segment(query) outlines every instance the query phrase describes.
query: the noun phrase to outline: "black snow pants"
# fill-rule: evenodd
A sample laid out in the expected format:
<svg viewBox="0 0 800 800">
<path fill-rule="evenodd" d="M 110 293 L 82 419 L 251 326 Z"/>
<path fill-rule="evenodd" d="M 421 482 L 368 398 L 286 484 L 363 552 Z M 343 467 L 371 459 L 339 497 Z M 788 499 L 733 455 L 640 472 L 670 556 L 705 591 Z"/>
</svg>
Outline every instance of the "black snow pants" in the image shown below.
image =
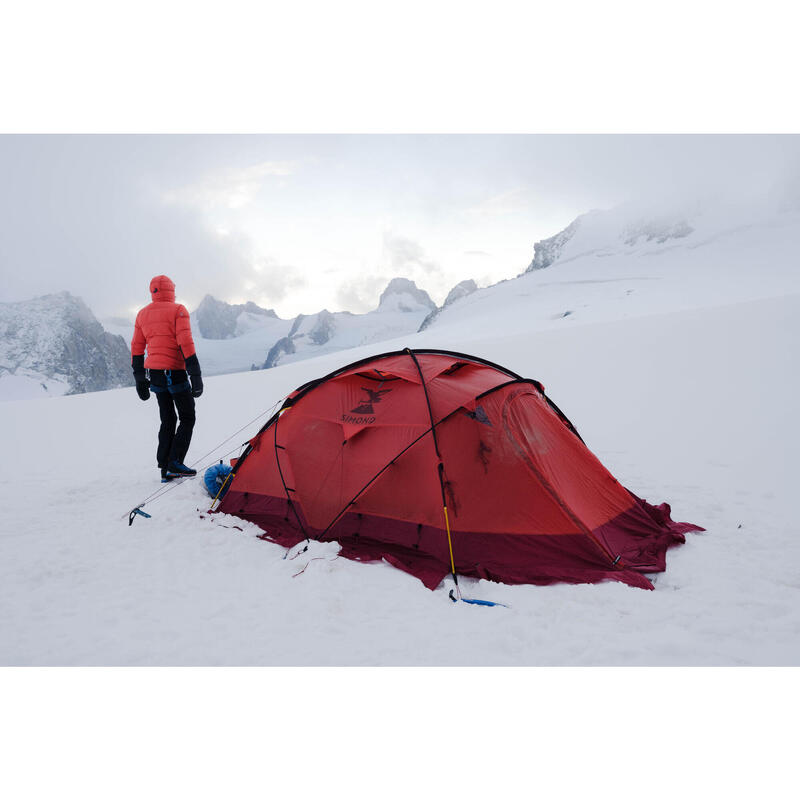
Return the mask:
<svg viewBox="0 0 800 800">
<path fill-rule="evenodd" d="M 149 370 L 151 388 L 156 395 L 158 401 L 161 423 L 158 436 L 157 461 L 159 468 L 165 468 L 174 462 L 183 463 L 190 445 L 195 419 L 195 403 L 185 371 L 179 370 L 168 371 L 158 370 Z"/>
</svg>

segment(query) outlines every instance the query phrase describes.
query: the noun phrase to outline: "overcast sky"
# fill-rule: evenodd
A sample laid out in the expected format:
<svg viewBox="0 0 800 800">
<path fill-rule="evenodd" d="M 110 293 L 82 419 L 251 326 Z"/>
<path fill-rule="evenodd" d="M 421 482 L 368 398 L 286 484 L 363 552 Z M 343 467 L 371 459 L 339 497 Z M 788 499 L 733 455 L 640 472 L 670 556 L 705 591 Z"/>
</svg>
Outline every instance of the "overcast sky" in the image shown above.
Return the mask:
<svg viewBox="0 0 800 800">
<path fill-rule="evenodd" d="M 534 241 L 557 233 L 580 213 L 628 201 L 678 207 L 700 197 L 747 196 L 798 176 L 800 136 L 328 136 L 0 136 L 0 301 L 15 301 L 65 289 L 83 298 L 98 317 L 129 316 L 149 300 L 149 278 L 164 272 L 177 283 L 178 299 L 192 310 L 207 292 L 228 302 L 256 301 L 286 317 L 325 309 L 361 312 L 374 308 L 387 281 L 396 275 L 412 278 L 439 303 L 456 282 L 472 277 L 481 285 L 517 275 L 531 262 Z"/>
</svg>

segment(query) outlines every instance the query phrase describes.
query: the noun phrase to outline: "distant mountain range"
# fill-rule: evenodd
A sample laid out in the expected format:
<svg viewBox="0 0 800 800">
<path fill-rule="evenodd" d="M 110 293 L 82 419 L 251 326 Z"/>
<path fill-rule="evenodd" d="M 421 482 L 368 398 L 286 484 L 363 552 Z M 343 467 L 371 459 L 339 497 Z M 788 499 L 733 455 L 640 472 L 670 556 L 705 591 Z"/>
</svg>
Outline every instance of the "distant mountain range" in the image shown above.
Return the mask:
<svg viewBox="0 0 800 800">
<path fill-rule="evenodd" d="M 205 339 L 227 339 L 234 338 L 260 326 L 265 319 L 278 319 L 275 311 L 271 309 L 264 309 L 252 302 L 233 305 L 218 300 L 207 294 L 194 313 L 194 319 L 197 331 Z"/>
<path fill-rule="evenodd" d="M 364 344 L 369 344 L 416 332 L 425 318 L 437 309 L 429 295 L 405 277 L 390 280 L 374 311 L 364 314 L 324 311 L 287 320 L 279 318 L 274 310 L 261 308 L 254 303 L 229 304 L 207 295 L 192 314 L 192 327 L 201 365 L 206 376 L 269 367 Z M 0 304 L 0 400 L 27 399 L 100 390 L 132 385 L 129 347 L 133 332 L 133 321 L 116 318 L 107 319 L 102 326 L 82 300 L 65 292 L 22 302 Z"/>
<path fill-rule="evenodd" d="M 257 369 L 266 369 L 291 362 L 361 345 L 375 343 L 416 332 L 426 317 L 437 308 L 427 293 L 410 280 L 403 278 L 393 278 L 381 295 L 376 310 L 363 314 L 323 310 L 315 314 L 302 314 L 292 319 L 281 319 L 272 309 L 264 309 L 252 303 L 232 306 L 207 295 L 191 315 L 199 359 L 205 372 L 210 375 Z"/>
</svg>

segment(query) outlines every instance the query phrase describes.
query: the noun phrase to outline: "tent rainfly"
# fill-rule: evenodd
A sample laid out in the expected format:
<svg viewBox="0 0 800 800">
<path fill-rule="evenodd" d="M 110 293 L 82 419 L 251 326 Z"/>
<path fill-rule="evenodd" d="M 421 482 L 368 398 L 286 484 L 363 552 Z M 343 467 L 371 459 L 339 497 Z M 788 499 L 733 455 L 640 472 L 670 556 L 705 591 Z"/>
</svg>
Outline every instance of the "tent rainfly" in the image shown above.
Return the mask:
<svg viewBox="0 0 800 800">
<path fill-rule="evenodd" d="M 447 351 L 407 349 L 366 358 L 299 387 L 249 443 L 234 468 L 229 487 L 217 510 L 257 523 L 264 531 L 262 538 L 290 547 L 307 539 L 339 542 L 344 557 L 364 561 L 381 559 L 419 578 L 428 588 L 435 589 L 448 573 L 509 583 L 594 582 L 612 579 L 651 590 L 653 586 L 644 574 L 664 571 L 666 550 L 699 526 L 671 521 L 669 505 L 654 506 L 625 489 L 597 459 L 539 383 L 479 358 Z"/>
</svg>

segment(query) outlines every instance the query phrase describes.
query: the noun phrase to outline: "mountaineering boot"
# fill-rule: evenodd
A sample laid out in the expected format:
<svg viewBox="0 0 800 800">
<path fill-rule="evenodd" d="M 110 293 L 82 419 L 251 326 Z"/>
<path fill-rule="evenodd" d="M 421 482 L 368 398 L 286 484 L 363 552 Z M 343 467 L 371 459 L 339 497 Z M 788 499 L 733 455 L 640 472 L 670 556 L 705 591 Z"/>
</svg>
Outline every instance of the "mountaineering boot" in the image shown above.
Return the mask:
<svg viewBox="0 0 800 800">
<path fill-rule="evenodd" d="M 166 483 L 172 481 L 174 476 L 168 473 L 167 468 L 162 467 L 160 470 L 161 478 L 161 483 Z"/>
<path fill-rule="evenodd" d="M 166 474 L 170 478 L 179 477 L 196 476 L 197 471 L 179 462 L 171 462 L 167 468 Z"/>
</svg>

